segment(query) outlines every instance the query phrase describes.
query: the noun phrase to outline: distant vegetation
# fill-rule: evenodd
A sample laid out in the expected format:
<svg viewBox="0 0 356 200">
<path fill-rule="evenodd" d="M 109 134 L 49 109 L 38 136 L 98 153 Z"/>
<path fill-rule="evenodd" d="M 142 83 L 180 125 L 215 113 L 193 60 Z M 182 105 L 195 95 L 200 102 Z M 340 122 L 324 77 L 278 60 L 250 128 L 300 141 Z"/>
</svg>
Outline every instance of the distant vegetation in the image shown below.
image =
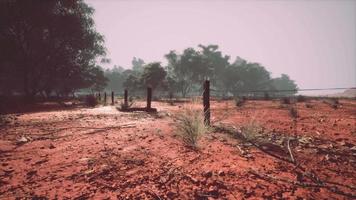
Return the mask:
<svg viewBox="0 0 356 200">
<path fill-rule="evenodd" d="M 282 95 L 280 96 L 292 95 L 296 93 L 297 86 L 294 81 L 290 79 L 288 75 L 284 74 L 277 78 L 271 78 L 271 74 L 261 64 L 249 62 L 239 57 L 237 57 L 231 64 L 230 56 L 224 55 L 218 49 L 218 45 L 211 45 L 207 46 L 199 45 L 197 50 L 190 48 L 185 49 L 182 54 L 172 51 L 165 55 L 168 62 L 168 66 L 161 66 L 161 64 L 156 62 L 147 64 L 141 59 L 134 57 L 132 63 L 132 68 L 126 70 L 122 67 L 114 66 L 114 68 L 105 71 L 105 76 L 110 80 L 106 89 L 121 92 L 125 88 L 129 89 L 131 93 L 135 94 L 144 92 L 145 87 L 150 86 L 162 93 L 168 94 L 170 96 L 180 96 L 185 97 L 188 95 L 201 94 L 203 80 L 208 79 L 211 81 L 212 89 L 213 94 L 222 97 L 232 96 L 236 97 L 241 96 L 259 96 Z M 281 90 L 286 92 L 279 93 L 273 92 L 277 90 Z M 273 91 L 268 93 L 263 91 Z"/>
<path fill-rule="evenodd" d="M 206 46 L 200 45 L 196 48 L 187 48 L 181 53 L 170 51 L 165 56 L 168 62 L 167 67 L 158 62 L 145 63 L 141 58 L 134 58 L 130 70 L 117 66 L 105 71 L 95 63 L 101 58 L 102 63 L 110 63 L 109 59 L 105 58 L 104 37 L 96 31 L 92 17 L 94 10 L 81 0 L 75 1 L 52 0 L 48 1 L 27 1 L 13 0 L 11 1 L 1 1 L 0 6 L 0 95 L 5 96 L 19 95 L 32 99 L 36 96 L 49 97 L 53 96 L 60 97 L 66 97 L 80 91 L 90 92 L 99 91 L 114 91 L 121 94 L 126 87 L 132 95 L 139 95 L 145 92 L 147 86 L 151 86 L 156 95 L 166 95 L 170 97 L 178 96 L 185 97 L 189 95 L 201 95 L 203 80 L 207 79 L 211 81 L 212 95 L 224 97 L 239 96 L 263 95 L 267 96 L 276 95 L 272 92 L 266 94 L 265 90 L 295 90 L 298 86 L 285 74 L 278 78 L 271 78 L 271 74 L 261 64 L 247 61 L 238 57 L 232 62 L 229 55 L 224 55 L 219 49 L 217 45 L 210 45 Z M 284 92 L 283 95 L 294 95 L 296 91 Z M 263 91 L 259 93 L 250 92 L 255 90 Z"/>
</svg>

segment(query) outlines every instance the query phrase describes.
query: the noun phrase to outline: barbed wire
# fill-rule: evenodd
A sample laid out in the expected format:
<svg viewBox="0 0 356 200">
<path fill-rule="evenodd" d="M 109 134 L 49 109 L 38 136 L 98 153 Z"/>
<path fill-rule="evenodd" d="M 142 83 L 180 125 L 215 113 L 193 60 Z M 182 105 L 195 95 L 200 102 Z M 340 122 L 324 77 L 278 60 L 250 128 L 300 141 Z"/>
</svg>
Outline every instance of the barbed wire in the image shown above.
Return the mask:
<svg viewBox="0 0 356 200">
<path fill-rule="evenodd" d="M 283 92 L 290 92 L 307 91 L 319 91 L 336 90 L 343 90 L 352 89 L 356 89 L 356 87 L 339 87 L 335 88 L 309 88 L 299 89 L 299 88 L 291 90 L 238 90 L 235 92 L 242 93 L 256 93 L 260 92 L 263 93 L 276 92 L 274 93 Z M 222 90 L 210 89 L 211 91 L 218 92 L 225 92 Z"/>
</svg>

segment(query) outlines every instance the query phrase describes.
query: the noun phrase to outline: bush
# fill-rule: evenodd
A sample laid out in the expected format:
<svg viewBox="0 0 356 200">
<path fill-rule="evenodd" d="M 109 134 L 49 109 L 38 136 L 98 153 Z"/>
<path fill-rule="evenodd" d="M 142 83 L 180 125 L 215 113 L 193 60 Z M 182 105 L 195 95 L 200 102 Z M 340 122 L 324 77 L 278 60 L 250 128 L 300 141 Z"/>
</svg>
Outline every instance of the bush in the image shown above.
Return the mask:
<svg viewBox="0 0 356 200">
<path fill-rule="evenodd" d="M 298 117 L 298 113 L 296 108 L 294 107 L 292 107 L 289 109 L 291 117 L 293 118 L 297 118 Z"/>
<path fill-rule="evenodd" d="M 238 107 L 240 107 L 244 105 L 247 100 L 246 101 L 246 97 L 242 97 L 241 99 L 241 97 L 237 97 L 236 99 L 235 97 L 235 105 Z"/>
<path fill-rule="evenodd" d="M 254 141 L 258 138 L 259 138 L 263 131 L 263 130 L 262 126 L 253 120 L 247 124 L 242 127 L 242 132 L 244 136 L 247 141 Z"/>
<path fill-rule="evenodd" d="M 288 97 L 283 97 L 282 100 L 282 104 L 291 104 L 291 99 Z"/>
<path fill-rule="evenodd" d="M 206 133 L 209 129 L 207 125 L 205 124 L 204 119 L 203 111 L 195 109 L 192 108 L 194 107 L 185 107 L 182 112 L 183 113 L 179 113 L 176 117 L 176 125 L 178 133 L 182 139 L 185 144 L 191 147 L 196 148 L 198 140 L 199 140 L 202 135 Z"/>
<path fill-rule="evenodd" d="M 323 101 L 325 103 L 329 105 L 333 108 L 335 109 L 339 108 L 340 104 L 339 100 L 336 98 L 329 98 L 331 99 L 327 99 Z"/>
<path fill-rule="evenodd" d="M 297 98 L 297 102 L 305 102 L 306 101 L 306 97 L 302 95 L 298 95 Z"/>
<path fill-rule="evenodd" d="M 269 93 L 265 92 L 264 95 L 264 100 L 270 100 L 271 99 Z"/>
<path fill-rule="evenodd" d="M 98 105 L 98 101 L 97 98 L 93 95 L 87 95 L 85 99 L 85 102 L 87 106 L 94 107 L 97 105 Z"/>
</svg>

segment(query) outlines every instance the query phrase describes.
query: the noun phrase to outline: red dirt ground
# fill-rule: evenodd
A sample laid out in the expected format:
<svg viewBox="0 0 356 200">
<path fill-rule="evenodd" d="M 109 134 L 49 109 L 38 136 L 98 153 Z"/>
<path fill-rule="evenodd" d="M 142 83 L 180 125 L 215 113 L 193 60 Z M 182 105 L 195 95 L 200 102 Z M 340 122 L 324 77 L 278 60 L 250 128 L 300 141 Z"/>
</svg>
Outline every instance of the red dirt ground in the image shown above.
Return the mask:
<svg viewBox="0 0 356 200">
<path fill-rule="evenodd" d="M 77 107 L 73 109 L 42 111 L 5 115 L 10 122 L 0 127 L 0 199 L 351 199 L 356 197 L 356 174 L 355 168 L 356 160 L 356 101 L 342 99 L 340 108 L 336 109 L 321 101 L 314 100 L 307 103 L 297 103 L 298 117 L 296 123 L 296 130 L 288 109 L 278 101 L 248 101 L 241 107 L 235 107 L 233 101 L 212 102 L 212 120 L 215 125 L 231 127 L 237 130 L 254 120 L 264 128 L 264 133 L 277 139 L 287 135 L 298 136 L 298 142 L 292 144 L 292 150 L 298 165 L 274 157 L 223 131 L 213 131 L 205 135 L 199 142 L 198 150 L 193 150 L 184 145 L 176 133 L 174 115 L 182 108 L 183 104 L 170 105 L 166 103 L 152 103 L 160 111 L 156 114 L 118 112 L 114 106 L 101 106 L 94 108 Z M 263 147 L 267 151 L 289 159 L 289 154 L 284 151 L 280 152 Z"/>
</svg>

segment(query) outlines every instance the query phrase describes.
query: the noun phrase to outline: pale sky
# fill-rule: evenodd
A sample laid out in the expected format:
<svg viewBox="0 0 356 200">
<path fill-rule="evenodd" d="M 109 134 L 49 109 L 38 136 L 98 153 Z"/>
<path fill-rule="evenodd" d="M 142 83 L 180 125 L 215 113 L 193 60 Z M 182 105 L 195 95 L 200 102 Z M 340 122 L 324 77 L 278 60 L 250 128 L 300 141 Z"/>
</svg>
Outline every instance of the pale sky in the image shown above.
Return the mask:
<svg viewBox="0 0 356 200">
<path fill-rule="evenodd" d="M 356 0 L 341 0 L 279 1 L 273 0 L 269 1 L 207 0 L 202 1 L 194 0 L 190 1 L 185 0 L 87 0 L 85 1 L 95 9 L 94 18 L 97 30 L 105 36 L 105 45 L 108 51 L 108 57 L 113 62 L 108 66 L 118 65 L 129 69 L 133 56 L 141 58 L 146 62 L 160 61 L 165 64 L 164 55 L 173 49 L 179 52 L 188 47 L 195 47 L 199 44 L 217 44 L 223 53 L 231 56 L 231 63 L 237 55 L 251 62 L 259 62 L 276 77 L 283 73 L 288 74 L 302 88 L 351 87 L 356 86 Z"/>
</svg>

